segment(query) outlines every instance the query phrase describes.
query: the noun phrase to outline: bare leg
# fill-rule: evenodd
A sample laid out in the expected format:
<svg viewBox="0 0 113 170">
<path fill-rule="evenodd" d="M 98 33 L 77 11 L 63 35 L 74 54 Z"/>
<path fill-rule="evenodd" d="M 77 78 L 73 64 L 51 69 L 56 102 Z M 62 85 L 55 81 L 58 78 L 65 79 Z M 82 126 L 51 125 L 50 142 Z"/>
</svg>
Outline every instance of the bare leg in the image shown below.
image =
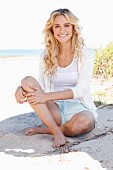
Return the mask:
<svg viewBox="0 0 113 170">
<path fill-rule="evenodd" d="M 53 118 L 58 126 L 62 125 L 61 124 L 61 120 L 62 122 L 60 112 L 58 107 L 57 104 L 52 101 L 50 101 L 46 103 L 47 106 Z M 26 135 L 30 135 L 29 136 L 31 135 L 40 134 L 51 134 L 50 130 L 46 127 L 39 127 L 35 126 L 37 127 L 32 127 L 27 129 L 26 131 Z"/>
<path fill-rule="evenodd" d="M 40 118 L 48 128 L 49 129 L 49 133 L 53 135 L 54 137 L 54 147 L 59 147 L 65 144 L 66 142 L 66 141 L 65 137 L 60 129 L 57 125 L 55 121 L 50 113 L 50 112 L 45 102 L 44 104 L 40 104 L 32 105 L 31 106 L 38 115 Z M 34 91 L 30 88 L 30 85 L 35 86 L 37 86 L 43 93 L 43 91 L 36 79 L 30 76 L 27 76 L 29 77 L 25 77 L 21 82 L 21 85 L 26 92 L 30 92 Z M 45 132 L 46 134 L 48 130 L 46 128 Z M 43 133 L 44 133 L 43 129 L 42 131 L 39 131 Z"/>
<path fill-rule="evenodd" d="M 84 134 L 89 132 L 94 129 L 94 126 L 95 122 L 94 117 L 92 113 L 88 111 L 84 111 L 79 113 L 78 113 L 73 116 L 71 120 L 67 121 L 64 125 L 60 126 L 59 127 L 64 135 L 67 136 L 75 136 Z M 31 134 L 29 135 L 32 135 L 42 133 L 47 133 L 47 134 L 51 133 L 49 129 L 50 128 L 44 128 L 34 127 L 36 128 L 31 128 L 30 130 Z M 54 114 L 53 112 L 52 114 Z"/>
<path fill-rule="evenodd" d="M 80 112 L 74 115 L 71 120 L 67 121 L 65 124 L 60 127 L 60 128 L 62 132 L 65 136 L 75 136 L 84 134 L 89 132 L 93 130 L 95 125 L 95 120 L 93 114 L 89 111 L 84 111 Z"/>
</svg>

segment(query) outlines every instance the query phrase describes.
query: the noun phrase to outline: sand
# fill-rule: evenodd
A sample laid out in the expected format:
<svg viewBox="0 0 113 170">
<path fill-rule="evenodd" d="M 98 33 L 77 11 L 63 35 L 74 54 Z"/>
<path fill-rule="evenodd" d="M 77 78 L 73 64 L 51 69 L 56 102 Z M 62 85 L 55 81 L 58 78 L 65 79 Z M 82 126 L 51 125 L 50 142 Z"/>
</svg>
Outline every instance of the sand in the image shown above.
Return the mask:
<svg viewBox="0 0 113 170">
<path fill-rule="evenodd" d="M 103 103 L 98 106 L 98 111 L 99 115 L 98 120 L 98 125 L 96 129 L 89 133 L 85 135 L 79 137 L 67 138 L 68 142 L 65 147 L 62 147 L 58 149 L 54 149 L 52 146 L 53 140 L 53 135 L 43 135 L 25 136 L 25 129 L 28 127 L 39 125 L 42 123 L 38 117 L 30 107 L 27 103 L 22 105 L 16 103 L 14 95 L 16 87 L 20 84 L 20 80 L 25 76 L 30 75 L 36 78 L 38 77 L 38 65 L 39 57 L 13 57 L 11 58 L 0 59 L 0 75 L 1 79 L 0 84 L 0 144 L 0 164 L 3 170 L 10 169 L 19 169 L 21 168 L 32 169 L 32 170 L 45 168 L 50 170 L 57 169 L 68 169 L 72 168 L 76 170 L 88 170 L 86 169 L 95 170 L 99 170 L 103 169 L 112 170 L 113 168 L 113 150 L 112 152 L 113 144 L 113 108 L 111 104 L 113 95 L 113 89 L 112 80 L 104 81 L 97 81 L 97 79 L 93 79 L 91 84 L 91 88 L 92 94 L 95 100 L 101 99 Z"/>
</svg>

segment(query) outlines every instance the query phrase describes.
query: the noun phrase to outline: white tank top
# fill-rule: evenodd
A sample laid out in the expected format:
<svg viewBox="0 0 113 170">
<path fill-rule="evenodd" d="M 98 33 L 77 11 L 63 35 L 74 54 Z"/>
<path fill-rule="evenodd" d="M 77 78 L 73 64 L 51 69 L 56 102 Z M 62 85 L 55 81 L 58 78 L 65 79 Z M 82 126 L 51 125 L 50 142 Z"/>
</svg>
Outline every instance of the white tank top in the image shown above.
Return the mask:
<svg viewBox="0 0 113 170">
<path fill-rule="evenodd" d="M 64 68 L 62 67 L 57 66 L 57 71 L 55 75 L 53 75 L 51 79 L 51 83 L 55 84 L 54 85 L 54 91 L 63 91 L 71 88 L 75 86 L 78 78 L 77 65 L 77 60 L 78 59 L 74 58 L 71 64 Z M 80 100 L 78 99 L 69 99 L 69 101 L 80 102 Z"/>
</svg>

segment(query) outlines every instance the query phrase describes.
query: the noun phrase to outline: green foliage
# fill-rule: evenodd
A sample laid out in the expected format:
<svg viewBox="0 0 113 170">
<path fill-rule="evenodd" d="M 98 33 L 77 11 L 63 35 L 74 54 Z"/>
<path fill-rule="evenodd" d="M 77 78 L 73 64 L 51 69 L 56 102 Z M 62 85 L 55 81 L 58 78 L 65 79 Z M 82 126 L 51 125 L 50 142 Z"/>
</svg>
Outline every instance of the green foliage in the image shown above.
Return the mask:
<svg viewBox="0 0 113 170">
<path fill-rule="evenodd" d="M 101 50 L 97 50 L 96 48 L 96 53 L 94 65 L 94 69 L 93 76 L 98 78 L 107 79 L 113 77 L 113 42 L 110 42 L 106 47 Z"/>
</svg>

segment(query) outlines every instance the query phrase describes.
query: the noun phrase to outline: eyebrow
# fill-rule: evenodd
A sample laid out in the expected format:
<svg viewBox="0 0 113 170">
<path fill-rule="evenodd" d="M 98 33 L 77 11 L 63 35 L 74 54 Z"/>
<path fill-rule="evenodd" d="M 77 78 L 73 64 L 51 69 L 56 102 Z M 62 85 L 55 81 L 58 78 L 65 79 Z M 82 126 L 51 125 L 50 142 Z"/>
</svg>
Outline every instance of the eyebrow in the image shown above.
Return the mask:
<svg viewBox="0 0 113 170">
<path fill-rule="evenodd" d="M 64 23 L 64 26 L 66 24 L 70 24 L 71 26 L 71 23 Z M 59 24 L 53 24 L 56 25 L 61 25 Z"/>
</svg>

